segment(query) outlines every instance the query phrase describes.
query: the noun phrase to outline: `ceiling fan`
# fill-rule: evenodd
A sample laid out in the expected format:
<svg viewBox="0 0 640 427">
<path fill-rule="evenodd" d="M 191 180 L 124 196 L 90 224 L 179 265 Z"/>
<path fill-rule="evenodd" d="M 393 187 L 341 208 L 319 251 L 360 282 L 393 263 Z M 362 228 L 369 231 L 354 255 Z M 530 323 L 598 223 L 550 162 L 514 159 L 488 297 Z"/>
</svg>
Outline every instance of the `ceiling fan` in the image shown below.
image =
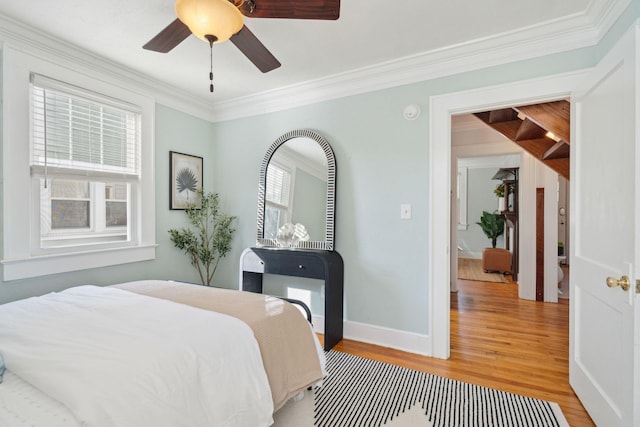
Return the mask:
<svg viewBox="0 0 640 427">
<path fill-rule="evenodd" d="M 279 67 L 280 63 L 250 30 L 243 24 L 243 16 L 257 18 L 305 19 L 324 20 L 335 20 L 339 18 L 340 8 L 340 0 L 177 0 L 175 6 L 177 18 L 142 47 L 145 49 L 165 53 L 170 51 L 188 37 L 192 33 L 210 44 L 222 42 L 228 39 L 261 71 L 265 73 Z"/>
</svg>

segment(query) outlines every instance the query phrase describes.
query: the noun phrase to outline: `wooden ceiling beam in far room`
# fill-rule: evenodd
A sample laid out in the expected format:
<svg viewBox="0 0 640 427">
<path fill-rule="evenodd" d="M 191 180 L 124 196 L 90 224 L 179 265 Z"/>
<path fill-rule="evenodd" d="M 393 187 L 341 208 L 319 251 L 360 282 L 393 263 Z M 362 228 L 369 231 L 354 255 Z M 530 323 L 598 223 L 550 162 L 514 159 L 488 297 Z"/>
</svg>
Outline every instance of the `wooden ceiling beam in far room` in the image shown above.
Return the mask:
<svg viewBox="0 0 640 427">
<path fill-rule="evenodd" d="M 527 118 L 543 128 L 551 132 L 560 139 L 566 143 L 570 143 L 570 102 L 565 100 L 515 107 L 515 110 L 524 114 Z"/>
<path fill-rule="evenodd" d="M 544 138 L 547 132 L 546 130 L 527 118 L 522 121 L 515 138 L 516 141 L 525 140 Z"/>
<path fill-rule="evenodd" d="M 537 159 L 565 178 L 569 180 L 569 155 L 570 103 L 564 100 L 545 103 L 474 113 L 476 117 L 501 134 L 524 149 Z"/>
<path fill-rule="evenodd" d="M 561 141 L 555 144 L 543 154 L 542 159 L 545 160 L 549 159 L 568 158 L 570 149 L 568 144 Z"/>
</svg>

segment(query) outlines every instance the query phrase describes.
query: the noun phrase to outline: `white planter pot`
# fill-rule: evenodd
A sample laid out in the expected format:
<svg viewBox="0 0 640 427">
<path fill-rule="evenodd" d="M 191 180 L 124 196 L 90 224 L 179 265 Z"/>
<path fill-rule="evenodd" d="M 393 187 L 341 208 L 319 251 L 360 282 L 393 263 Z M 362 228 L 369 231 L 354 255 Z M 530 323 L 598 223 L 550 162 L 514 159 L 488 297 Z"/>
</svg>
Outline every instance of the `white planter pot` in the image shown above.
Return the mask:
<svg viewBox="0 0 640 427">
<path fill-rule="evenodd" d="M 503 197 L 499 197 L 498 200 L 498 212 L 501 212 L 505 210 L 505 198 Z"/>
</svg>

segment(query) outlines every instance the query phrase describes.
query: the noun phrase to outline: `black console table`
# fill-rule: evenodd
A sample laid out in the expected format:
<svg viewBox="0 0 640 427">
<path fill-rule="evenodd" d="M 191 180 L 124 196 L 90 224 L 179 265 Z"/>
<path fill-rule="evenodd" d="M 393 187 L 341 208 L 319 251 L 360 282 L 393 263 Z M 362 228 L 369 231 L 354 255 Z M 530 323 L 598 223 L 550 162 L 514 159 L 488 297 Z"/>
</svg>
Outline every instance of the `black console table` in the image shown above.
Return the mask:
<svg viewBox="0 0 640 427">
<path fill-rule="evenodd" d="M 296 250 L 261 248 L 249 248 L 243 252 L 240 261 L 242 276 L 241 290 L 259 293 L 263 292 L 263 274 L 276 274 L 325 280 L 324 350 L 329 350 L 343 338 L 343 281 L 344 271 L 342 257 L 336 251 L 312 250 Z"/>
</svg>

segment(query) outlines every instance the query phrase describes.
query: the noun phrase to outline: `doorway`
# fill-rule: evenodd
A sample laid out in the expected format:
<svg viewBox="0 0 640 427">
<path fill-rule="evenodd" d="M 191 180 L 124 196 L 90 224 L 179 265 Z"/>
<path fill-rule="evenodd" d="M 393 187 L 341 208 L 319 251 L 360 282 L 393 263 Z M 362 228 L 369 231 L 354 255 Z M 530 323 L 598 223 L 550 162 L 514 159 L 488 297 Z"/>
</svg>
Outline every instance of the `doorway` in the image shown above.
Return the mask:
<svg viewBox="0 0 640 427">
<path fill-rule="evenodd" d="M 575 72 L 546 78 L 519 82 L 506 85 L 432 97 L 430 101 L 430 213 L 429 233 L 431 237 L 429 241 L 429 294 L 430 320 L 429 324 L 430 352 L 435 357 L 448 358 L 450 353 L 449 298 L 453 275 L 452 269 L 451 232 L 451 219 L 450 204 L 452 175 L 451 117 L 455 115 L 512 105 L 523 105 L 567 98 L 578 81 L 584 76 L 586 72 Z M 523 258 L 535 256 L 535 236 L 529 235 L 535 227 L 523 216 L 521 226 L 522 231 L 520 253 Z M 522 162 L 520 179 L 521 185 L 534 187 L 534 176 L 528 168 L 529 161 L 525 157 Z M 522 211 L 534 212 L 535 198 L 521 195 L 520 207 Z M 520 271 L 520 280 L 530 280 L 535 276 L 528 265 L 522 265 Z M 557 242 L 551 242 L 551 247 L 557 249 Z M 440 185 L 446 181 L 450 185 Z"/>
<path fill-rule="evenodd" d="M 460 114 L 451 116 L 451 150 L 452 186 L 451 210 L 452 214 L 451 231 L 452 262 L 451 277 L 481 281 L 505 282 L 504 278 L 495 273 L 486 273 L 485 264 L 481 259 L 485 248 L 493 246 L 479 225 L 480 218 L 498 213 L 505 224 L 504 231 L 497 239 L 497 247 L 491 265 L 504 271 L 511 265 L 513 273 L 517 273 L 519 238 L 519 211 L 509 206 L 518 206 L 499 198 L 498 189 L 504 187 L 504 174 L 511 170 L 520 168 L 521 159 L 529 160 L 523 169 L 524 173 L 531 164 L 535 175 L 534 188 L 517 188 L 507 192 L 510 197 L 523 191 L 526 197 L 532 197 L 535 209 L 535 188 L 546 188 L 548 195 L 545 228 L 536 227 L 536 217 L 529 221 L 536 228 L 532 238 L 539 239 L 546 234 L 548 241 L 542 243 L 545 253 L 542 267 L 536 264 L 532 268 L 534 279 L 521 281 L 522 288 L 519 294 L 521 298 L 551 302 L 568 297 L 568 260 L 564 252 L 568 253 L 569 192 L 568 181 L 560 173 L 554 174 L 549 166 L 564 173 L 564 161 L 568 172 L 568 152 L 563 153 L 563 157 L 553 156 L 551 160 L 542 161 L 528 148 L 539 141 L 536 137 L 547 132 L 549 128 L 538 128 L 537 135 L 533 135 L 532 124 L 528 124 L 529 137 L 521 137 L 515 142 L 482 120 L 478 114 Z M 514 109 L 534 110 L 545 110 L 549 116 L 553 113 L 553 129 L 569 126 L 568 100 L 518 107 Z M 510 128 L 523 127 L 528 123 L 515 120 L 507 124 Z M 554 107 L 562 107 L 567 114 L 561 121 Z M 548 146 L 556 143 L 552 138 L 539 142 Z M 451 279 L 451 290 L 456 291 L 456 281 Z M 547 283 L 544 289 L 536 289 L 536 284 Z M 547 116 L 541 114 L 537 118 L 543 123 Z M 525 259 L 524 262 L 536 263 L 536 259 Z M 534 246 L 534 253 L 541 252 L 541 248 Z M 512 274 L 514 281 L 519 281 L 516 274 Z M 511 108 L 501 109 L 502 115 Z M 558 284 L 565 285 L 561 291 Z"/>
<path fill-rule="evenodd" d="M 495 190 L 504 182 L 494 177 L 500 169 L 511 168 L 519 168 L 521 159 L 521 149 L 485 125 L 471 114 L 452 116 L 451 123 L 452 161 L 452 186 L 455 190 L 451 208 L 452 216 L 451 231 L 455 257 L 452 257 L 451 277 L 470 280 L 507 283 L 511 281 L 510 275 L 499 272 L 485 271 L 482 260 L 484 249 L 493 247 L 493 242 L 478 224 L 483 216 L 505 211 L 506 206 L 500 206 L 501 200 Z M 503 259 L 506 249 L 513 253 L 514 236 L 511 228 L 504 227 L 502 233 L 496 238 L 496 248 L 500 248 L 499 253 Z M 511 270 L 511 260 L 508 259 L 504 271 Z M 451 280 L 451 290 L 456 292 L 456 280 Z M 501 262 L 499 266 L 504 267 L 505 262 Z"/>
</svg>

